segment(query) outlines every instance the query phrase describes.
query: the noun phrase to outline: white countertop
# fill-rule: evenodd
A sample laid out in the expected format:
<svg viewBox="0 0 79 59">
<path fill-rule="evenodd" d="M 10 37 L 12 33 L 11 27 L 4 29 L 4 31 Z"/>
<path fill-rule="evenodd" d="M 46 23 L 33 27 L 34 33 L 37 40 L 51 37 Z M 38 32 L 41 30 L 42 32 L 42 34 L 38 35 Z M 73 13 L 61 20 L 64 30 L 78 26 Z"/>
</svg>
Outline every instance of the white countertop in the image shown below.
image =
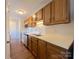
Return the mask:
<svg viewBox="0 0 79 59">
<path fill-rule="evenodd" d="M 70 49 L 69 48 L 71 45 L 74 39 L 74 29 L 73 31 L 74 27 L 74 24 L 73 26 L 74 22 L 72 21 L 71 23 L 65 24 L 56 25 L 46 26 L 42 24 L 40 24 L 36 27 L 40 28 L 41 32 L 41 34 L 40 32 L 41 36 L 38 36 L 29 34 L 27 35 L 33 36 L 42 40 L 46 41 L 50 43 L 58 46 L 66 49 Z M 33 32 L 36 34 L 39 34 L 37 33 Z M 35 29 L 35 31 L 36 31 L 36 30 Z"/>
<path fill-rule="evenodd" d="M 28 34 L 29 35 L 37 38 L 45 41 L 58 46 L 66 49 L 70 49 L 69 48 L 73 41 L 73 35 L 65 35 L 57 34 L 53 33 L 55 34 L 47 34 L 39 36 Z"/>
</svg>

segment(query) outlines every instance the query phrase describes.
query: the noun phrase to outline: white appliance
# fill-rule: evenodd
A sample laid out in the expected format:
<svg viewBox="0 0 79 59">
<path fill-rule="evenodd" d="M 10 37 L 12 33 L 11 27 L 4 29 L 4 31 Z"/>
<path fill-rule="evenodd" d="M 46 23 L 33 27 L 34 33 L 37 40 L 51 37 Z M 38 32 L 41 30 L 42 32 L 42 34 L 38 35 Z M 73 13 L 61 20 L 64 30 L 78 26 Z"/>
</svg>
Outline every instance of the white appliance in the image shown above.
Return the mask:
<svg viewBox="0 0 79 59">
<path fill-rule="evenodd" d="M 26 47 L 27 45 L 27 37 L 23 32 L 22 34 L 22 42 Z"/>
</svg>

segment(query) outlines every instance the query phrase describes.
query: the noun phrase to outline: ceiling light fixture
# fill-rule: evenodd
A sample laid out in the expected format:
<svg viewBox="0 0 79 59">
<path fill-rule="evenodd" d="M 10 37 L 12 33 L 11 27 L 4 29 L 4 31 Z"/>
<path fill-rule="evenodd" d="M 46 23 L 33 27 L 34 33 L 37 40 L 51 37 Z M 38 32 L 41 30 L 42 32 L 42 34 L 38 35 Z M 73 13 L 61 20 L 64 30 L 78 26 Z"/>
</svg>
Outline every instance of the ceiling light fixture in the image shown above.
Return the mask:
<svg viewBox="0 0 79 59">
<path fill-rule="evenodd" d="M 24 10 L 20 9 L 16 11 L 18 14 L 22 15 L 26 13 Z"/>
</svg>

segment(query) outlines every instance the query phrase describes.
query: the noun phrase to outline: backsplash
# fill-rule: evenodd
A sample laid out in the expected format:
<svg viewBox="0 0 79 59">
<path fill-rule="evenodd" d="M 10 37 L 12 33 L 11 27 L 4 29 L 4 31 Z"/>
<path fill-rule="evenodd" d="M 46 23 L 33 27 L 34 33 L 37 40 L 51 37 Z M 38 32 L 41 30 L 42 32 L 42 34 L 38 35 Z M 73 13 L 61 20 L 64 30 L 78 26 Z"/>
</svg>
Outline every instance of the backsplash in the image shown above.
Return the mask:
<svg viewBox="0 0 79 59">
<path fill-rule="evenodd" d="M 73 35 L 74 31 L 74 22 L 72 21 L 71 23 L 65 24 L 54 25 L 48 26 L 43 25 L 43 23 L 42 22 L 36 26 L 40 28 L 42 35 L 45 34 L 52 34 L 53 33 L 58 34 L 69 35 Z"/>
</svg>

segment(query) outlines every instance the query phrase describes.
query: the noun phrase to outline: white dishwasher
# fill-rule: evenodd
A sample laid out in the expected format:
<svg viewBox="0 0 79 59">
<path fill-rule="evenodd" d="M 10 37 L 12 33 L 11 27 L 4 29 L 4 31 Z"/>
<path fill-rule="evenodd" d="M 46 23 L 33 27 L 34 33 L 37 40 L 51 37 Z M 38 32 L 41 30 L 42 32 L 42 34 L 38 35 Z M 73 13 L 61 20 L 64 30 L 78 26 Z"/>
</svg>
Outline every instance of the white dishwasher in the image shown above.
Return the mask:
<svg viewBox="0 0 79 59">
<path fill-rule="evenodd" d="M 26 36 L 23 32 L 22 34 L 22 42 L 27 48 L 27 34 Z"/>
</svg>

